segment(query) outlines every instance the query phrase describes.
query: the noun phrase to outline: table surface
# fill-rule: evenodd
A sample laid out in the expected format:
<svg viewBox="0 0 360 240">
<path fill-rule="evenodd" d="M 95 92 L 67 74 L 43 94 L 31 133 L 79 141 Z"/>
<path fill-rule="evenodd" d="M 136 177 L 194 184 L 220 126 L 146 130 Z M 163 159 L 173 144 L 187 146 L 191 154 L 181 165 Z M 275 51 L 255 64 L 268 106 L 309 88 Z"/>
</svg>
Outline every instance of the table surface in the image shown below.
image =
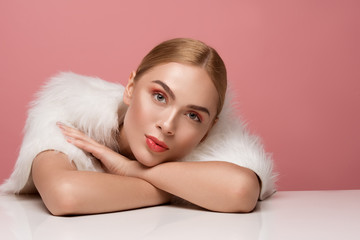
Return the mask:
<svg viewBox="0 0 360 240">
<path fill-rule="evenodd" d="M 360 239 L 360 190 L 342 190 L 340 191 L 281 191 L 276 193 L 270 198 L 259 203 L 255 211 L 248 214 L 231 214 L 211 212 L 194 207 L 167 205 L 139 209 L 113 213 L 81 216 L 63 217 L 56 217 L 49 214 L 38 196 L 18 196 L 10 195 L 0 196 L 0 239 L 105 239 L 256 239 L 327 239 Z"/>
</svg>

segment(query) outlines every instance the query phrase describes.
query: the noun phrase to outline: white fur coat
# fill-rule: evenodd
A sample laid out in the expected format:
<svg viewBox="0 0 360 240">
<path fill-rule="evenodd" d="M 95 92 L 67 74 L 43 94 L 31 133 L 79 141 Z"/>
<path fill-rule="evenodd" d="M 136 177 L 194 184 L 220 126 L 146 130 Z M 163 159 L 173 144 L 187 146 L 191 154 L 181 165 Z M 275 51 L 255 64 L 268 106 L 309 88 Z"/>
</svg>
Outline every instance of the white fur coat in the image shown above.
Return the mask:
<svg viewBox="0 0 360 240">
<path fill-rule="evenodd" d="M 31 176 L 31 168 L 32 162 L 36 155 L 45 150 L 52 149 L 65 153 L 76 165 L 78 170 L 97 171 L 102 171 L 97 161 L 93 159 L 87 154 L 66 141 L 61 132 L 56 125 L 58 121 L 77 128 L 96 140 L 117 151 L 117 143 L 113 137 L 118 129 L 120 118 L 126 111 L 122 102 L 122 97 L 124 89 L 122 85 L 108 82 L 94 77 L 83 76 L 72 73 L 61 73 L 49 80 L 38 94 L 36 99 L 31 105 L 25 127 L 25 134 L 18 158 L 13 172 L 9 179 L 0 187 L 0 191 L 14 193 L 25 192 L 36 192 Z M 259 138 L 249 134 L 244 125 L 233 113 L 233 108 L 228 97 L 222 112 L 217 123 L 210 132 L 206 140 L 181 161 L 228 161 L 252 170 L 260 177 L 262 185 L 260 199 L 263 200 L 275 192 L 276 175 L 273 171 L 273 163 L 270 155 L 265 152 Z"/>
</svg>

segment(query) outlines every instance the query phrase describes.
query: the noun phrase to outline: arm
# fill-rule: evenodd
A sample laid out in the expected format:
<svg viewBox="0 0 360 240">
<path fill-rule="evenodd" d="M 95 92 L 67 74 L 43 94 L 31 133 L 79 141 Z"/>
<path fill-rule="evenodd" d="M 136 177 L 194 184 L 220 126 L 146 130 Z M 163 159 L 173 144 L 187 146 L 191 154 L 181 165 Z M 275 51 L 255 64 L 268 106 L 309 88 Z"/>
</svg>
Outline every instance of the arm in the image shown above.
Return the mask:
<svg viewBox="0 0 360 240">
<path fill-rule="evenodd" d="M 68 137 L 68 141 L 78 147 L 86 151 L 91 153 L 100 160 L 111 173 L 139 178 L 147 181 L 158 188 L 180 197 L 195 204 L 213 211 L 230 212 L 249 212 L 253 210 L 257 202 L 260 190 L 260 186 L 256 174 L 250 170 L 231 163 L 223 162 L 171 162 L 163 163 L 151 168 L 148 168 L 142 165 L 137 161 L 131 161 L 116 153 L 110 149 L 96 142 L 77 130 L 65 126 L 61 126 L 64 134 Z"/>
<path fill-rule="evenodd" d="M 32 168 L 32 178 L 48 210 L 54 215 L 83 214 L 87 214 L 108 212 L 124 210 L 161 204 L 169 201 L 170 195 L 156 188 L 147 182 L 141 179 L 110 174 L 97 172 L 77 171 L 75 165 L 70 162 L 65 154 L 52 151 L 46 151 L 39 154 L 34 160 Z"/>
<path fill-rule="evenodd" d="M 210 210 L 224 212 L 249 212 L 253 210 L 257 202 L 260 190 L 259 182 L 255 173 L 250 170 L 231 163 L 223 162 L 169 162 L 161 164 L 151 168 L 140 166 L 138 162 L 134 162 L 128 173 L 129 175 L 143 179 L 149 182 L 158 188 L 180 197 L 200 206 Z"/>
</svg>

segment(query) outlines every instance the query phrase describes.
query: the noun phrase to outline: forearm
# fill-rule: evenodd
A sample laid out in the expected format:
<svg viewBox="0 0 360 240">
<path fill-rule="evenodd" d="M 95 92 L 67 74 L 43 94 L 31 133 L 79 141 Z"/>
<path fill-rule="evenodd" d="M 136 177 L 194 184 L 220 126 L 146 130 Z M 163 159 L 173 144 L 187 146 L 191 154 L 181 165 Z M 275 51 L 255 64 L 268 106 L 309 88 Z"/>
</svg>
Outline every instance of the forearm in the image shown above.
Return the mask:
<svg viewBox="0 0 360 240">
<path fill-rule="evenodd" d="M 38 155 L 34 161 L 32 171 L 32 176 L 35 184 L 45 204 L 51 213 L 55 215 L 80 214 L 87 214 L 108 212 L 125 210 L 142 207 L 157 205 L 170 201 L 170 194 L 158 189 L 149 183 L 141 179 L 97 172 L 77 171 L 75 166 L 71 163 L 64 154 L 48 151 Z"/>
<path fill-rule="evenodd" d="M 72 214 L 80 214 L 99 213 L 126 210 L 162 204 L 168 202 L 170 198 L 169 194 L 155 187 L 149 183 L 141 179 L 110 174 L 93 172 L 86 172 L 76 171 L 69 176 L 71 188 L 68 192 L 72 194 L 71 198 L 74 199 L 74 204 L 70 207 L 69 212 Z"/>
<path fill-rule="evenodd" d="M 210 210 L 225 212 L 250 212 L 255 206 L 259 195 L 260 187 L 256 174 L 250 170 L 227 162 L 167 162 L 151 168 L 139 167 L 133 172 L 134 176 L 141 178 L 149 182 L 158 188 L 182 198 L 195 204 Z"/>
<path fill-rule="evenodd" d="M 260 191 L 260 186 L 256 174 L 250 170 L 231 163 L 223 162 L 171 162 L 163 163 L 151 168 L 144 167 L 137 161 L 131 161 L 87 137 L 82 133 L 73 129 L 62 126 L 65 135 L 75 139 L 70 141 L 74 145 L 86 151 L 91 153 L 96 157 L 101 160 L 109 172 L 119 175 L 135 177 L 145 180 L 158 188 L 187 200 L 193 203 L 213 211 L 232 212 L 249 212 L 255 207 Z"/>
</svg>

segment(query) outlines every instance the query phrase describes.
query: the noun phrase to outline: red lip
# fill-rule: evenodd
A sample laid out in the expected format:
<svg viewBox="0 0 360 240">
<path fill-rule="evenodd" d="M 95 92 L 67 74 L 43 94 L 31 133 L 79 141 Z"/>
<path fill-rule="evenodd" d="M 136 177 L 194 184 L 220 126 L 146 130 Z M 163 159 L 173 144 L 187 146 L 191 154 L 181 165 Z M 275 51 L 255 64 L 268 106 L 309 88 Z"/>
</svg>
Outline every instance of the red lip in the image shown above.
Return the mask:
<svg viewBox="0 0 360 240">
<path fill-rule="evenodd" d="M 146 139 L 146 142 L 148 146 L 152 151 L 157 152 L 163 152 L 169 149 L 167 145 L 166 144 L 155 137 L 151 136 L 145 135 Z"/>
</svg>

